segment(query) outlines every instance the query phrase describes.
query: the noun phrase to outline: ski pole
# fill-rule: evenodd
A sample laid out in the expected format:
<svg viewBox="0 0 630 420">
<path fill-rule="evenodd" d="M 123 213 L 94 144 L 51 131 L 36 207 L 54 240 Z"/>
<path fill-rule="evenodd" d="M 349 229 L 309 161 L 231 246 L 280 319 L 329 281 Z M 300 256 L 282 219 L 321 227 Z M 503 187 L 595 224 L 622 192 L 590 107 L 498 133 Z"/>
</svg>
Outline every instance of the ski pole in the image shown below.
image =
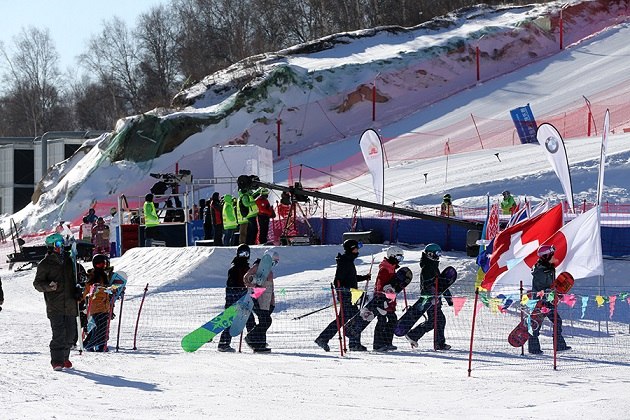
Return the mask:
<svg viewBox="0 0 630 420">
<path fill-rule="evenodd" d="M 123 306 L 124 300 L 124 295 L 125 297 L 124 290 L 121 294 L 121 302 L 119 312 L 118 322 L 117 333 L 116 348 L 116 352 L 118 352 L 119 348 L 119 342 L 121 325 L 122 315 Z"/>
<path fill-rule="evenodd" d="M 340 322 L 339 313 L 337 309 L 337 305 L 336 301 L 334 284 L 332 282 L 331 285 L 331 289 L 333 301 L 333 306 L 334 306 L 338 335 L 339 340 L 340 352 L 341 356 L 345 355 L 344 354 L 344 348 L 341 335 L 341 327 Z"/>
<path fill-rule="evenodd" d="M 139 321 L 142 308 L 148 289 L 148 282 L 145 287 L 143 295 L 138 311 L 134 334 L 133 349 L 133 350 L 137 350 L 136 343 L 137 334 Z"/>
<path fill-rule="evenodd" d="M 324 310 L 329 308 L 334 305 L 331 303 L 326 306 L 321 308 L 302 315 L 292 318 L 292 320 L 298 320 L 306 317 L 316 313 Z"/>
</svg>

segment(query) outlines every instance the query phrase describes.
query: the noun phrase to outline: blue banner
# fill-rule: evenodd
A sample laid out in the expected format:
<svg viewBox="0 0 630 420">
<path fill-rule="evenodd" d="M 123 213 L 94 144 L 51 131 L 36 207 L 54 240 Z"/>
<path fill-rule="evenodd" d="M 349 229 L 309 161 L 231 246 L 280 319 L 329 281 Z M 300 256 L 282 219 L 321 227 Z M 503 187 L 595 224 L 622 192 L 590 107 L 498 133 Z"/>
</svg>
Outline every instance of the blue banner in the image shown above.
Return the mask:
<svg viewBox="0 0 630 420">
<path fill-rule="evenodd" d="M 517 130 L 520 140 L 522 144 L 531 143 L 538 143 L 536 138 L 537 126 L 536 122 L 529 104 L 525 106 L 513 109 L 510 112 L 513 121 Z"/>
</svg>

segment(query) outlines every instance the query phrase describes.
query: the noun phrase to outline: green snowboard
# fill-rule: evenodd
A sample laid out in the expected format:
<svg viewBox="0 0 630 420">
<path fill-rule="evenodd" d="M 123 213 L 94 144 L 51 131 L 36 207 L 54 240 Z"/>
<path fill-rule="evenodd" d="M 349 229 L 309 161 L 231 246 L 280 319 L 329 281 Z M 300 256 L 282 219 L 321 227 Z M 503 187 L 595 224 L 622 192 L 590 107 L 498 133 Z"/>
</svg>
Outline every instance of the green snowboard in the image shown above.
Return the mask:
<svg viewBox="0 0 630 420">
<path fill-rule="evenodd" d="M 183 337 L 181 341 L 181 345 L 184 351 L 189 352 L 193 352 L 197 350 L 202 346 L 210 341 L 218 334 L 230 327 L 238 311 L 238 306 L 234 304 L 205 324 Z M 247 298 L 249 294 L 246 294 L 242 299 Z"/>
</svg>

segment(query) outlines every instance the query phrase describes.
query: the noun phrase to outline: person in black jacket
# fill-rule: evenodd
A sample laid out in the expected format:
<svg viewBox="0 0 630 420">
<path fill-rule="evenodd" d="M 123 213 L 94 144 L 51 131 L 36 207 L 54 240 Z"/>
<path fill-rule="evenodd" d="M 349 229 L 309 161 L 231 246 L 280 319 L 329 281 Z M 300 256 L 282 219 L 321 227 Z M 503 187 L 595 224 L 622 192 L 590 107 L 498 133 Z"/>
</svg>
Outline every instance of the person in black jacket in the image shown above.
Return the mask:
<svg viewBox="0 0 630 420">
<path fill-rule="evenodd" d="M 427 296 L 433 296 L 434 301 L 434 305 L 430 305 L 426 311 L 427 320 L 421 323 L 416 327 L 410 330 L 406 336 L 407 339 L 414 348 L 418 346 L 418 340 L 426 333 L 434 329 L 437 320 L 437 326 L 434 345 L 436 350 L 448 350 L 452 347 L 445 342 L 445 334 L 446 318 L 442 310 L 442 297 L 437 295 L 435 280 L 440 275 L 439 264 L 439 259 L 442 253 L 441 248 L 436 244 L 432 243 L 427 245 L 422 253 L 420 263 L 421 271 L 420 275 L 421 281 L 421 299 Z M 453 306 L 452 295 L 448 289 L 442 293 L 449 306 Z"/>
<path fill-rule="evenodd" d="M 208 210 L 210 215 L 209 219 L 212 227 L 213 233 L 214 246 L 223 246 L 222 238 L 223 236 L 223 203 L 218 192 L 214 192 L 211 199 Z"/>
<path fill-rule="evenodd" d="M 2 309 L 1 305 L 2 306 L 4 302 L 4 293 L 2 287 L 2 282 L 0 277 L 0 312 Z"/>
<path fill-rule="evenodd" d="M 61 370 L 65 368 L 71 368 L 72 364 L 69 359 L 70 349 L 76 340 L 77 334 L 76 318 L 78 314 L 78 307 L 77 303 L 80 298 L 81 289 L 77 285 L 72 259 L 64 250 L 64 243 L 63 238 L 60 234 L 56 233 L 46 237 L 46 244 L 48 248 L 48 254 L 39 262 L 33 284 L 36 290 L 44 294 L 47 316 L 50 320 L 52 332 L 52 339 L 50 343 L 51 364 L 54 370 Z"/>
<path fill-rule="evenodd" d="M 351 303 L 351 288 L 358 289 L 358 281 L 368 281 L 371 275 L 357 275 L 356 268 L 353 261 L 358 257 L 361 245 L 355 240 L 349 239 L 343 242 L 344 254 L 338 254 L 336 258 L 337 265 L 335 276 L 335 286 L 338 292 L 340 309 L 339 320 L 333 320 L 321 333 L 314 342 L 320 347 L 326 351 L 330 351 L 328 342 L 337 332 L 337 323 L 346 322 L 358 313 L 359 308 Z M 361 337 L 358 335 L 353 337 L 349 337 L 349 349 L 352 351 L 365 351 L 368 349 L 360 343 Z"/>
<path fill-rule="evenodd" d="M 532 293 L 535 295 L 541 292 L 549 292 L 556 277 L 555 272 L 555 265 L 553 262 L 553 257 L 555 253 L 555 247 L 552 245 L 541 245 L 537 251 L 538 259 L 532 270 Z M 559 313 L 554 315 L 556 309 L 552 302 L 548 302 L 544 295 L 542 305 L 548 309 L 541 321 L 536 325 L 528 339 L 528 352 L 532 354 L 539 354 L 543 353 L 540 347 L 539 339 L 540 329 L 545 316 L 553 323 L 555 315 L 557 322 L 556 329 L 557 339 L 556 351 L 563 351 L 571 349 L 566 343 L 562 333 L 562 320 Z"/>
<path fill-rule="evenodd" d="M 234 258 L 228 272 L 226 288 L 225 308 L 226 309 L 235 303 L 248 292 L 243 280 L 250 267 L 249 263 L 250 251 L 249 245 L 243 244 L 237 248 L 237 254 Z M 222 332 L 217 349 L 222 352 L 233 352 L 236 350 L 230 346 L 231 338 L 228 328 Z M 255 324 L 253 313 L 247 321 L 246 328 L 248 332 L 254 328 Z"/>
</svg>

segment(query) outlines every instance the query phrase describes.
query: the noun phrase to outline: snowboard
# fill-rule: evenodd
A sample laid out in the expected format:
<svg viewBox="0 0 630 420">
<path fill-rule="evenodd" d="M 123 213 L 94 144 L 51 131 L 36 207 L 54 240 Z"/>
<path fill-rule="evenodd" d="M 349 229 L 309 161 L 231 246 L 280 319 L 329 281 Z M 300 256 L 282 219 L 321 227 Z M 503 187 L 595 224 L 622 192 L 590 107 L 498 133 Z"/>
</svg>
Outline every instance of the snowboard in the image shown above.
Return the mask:
<svg viewBox="0 0 630 420">
<path fill-rule="evenodd" d="M 181 341 L 182 349 L 187 352 L 193 352 L 197 350 L 202 346 L 213 339 L 218 334 L 230 327 L 238 312 L 238 306 L 240 302 L 241 306 L 247 298 L 251 298 L 250 294 L 246 294 L 234 304 L 229 307 L 206 323 L 183 337 Z"/>
<path fill-rule="evenodd" d="M 406 335 L 413 326 L 425 313 L 432 305 L 433 297 L 420 296 L 422 297 L 410 307 L 398 321 L 394 330 L 394 334 L 400 337 Z M 457 279 L 457 272 L 454 267 L 448 266 L 442 271 L 438 277 L 438 293 L 441 300 L 441 295 L 453 285 Z"/>
<path fill-rule="evenodd" d="M 532 329 L 534 330 L 539 328 L 545 317 L 545 313 L 542 310 L 544 301 L 541 298 L 537 303 L 534 308 L 528 316 L 524 317 L 522 321 L 512 330 L 508 336 L 508 343 L 514 347 L 522 347 L 529 339 L 528 319 Z M 551 289 L 561 294 L 567 293 L 573 287 L 574 279 L 570 273 L 566 272 L 561 272 L 551 285 Z M 534 299 L 538 298 L 535 296 L 530 296 L 530 298 Z"/>
<path fill-rule="evenodd" d="M 264 293 L 265 288 L 253 288 L 251 292 L 247 292 L 244 301 L 239 300 L 235 304 L 237 307 L 237 312 L 229 329 L 230 336 L 235 337 L 241 334 L 246 325 L 247 321 L 251 315 L 254 305 L 254 300 Z"/>
<path fill-rule="evenodd" d="M 263 285 L 267 278 L 272 268 L 279 260 L 279 256 L 277 252 L 270 253 L 265 253 L 258 264 L 258 268 L 251 282 L 259 286 Z"/>
<path fill-rule="evenodd" d="M 384 293 L 377 293 L 358 313 L 347 321 L 344 326 L 345 334 L 350 337 L 354 337 L 360 335 L 364 329 L 368 326 L 375 317 L 379 309 L 385 310 L 389 305 L 390 301 Z M 396 294 L 400 292 L 412 281 L 413 275 L 408 267 L 401 267 L 389 284 L 393 287 Z"/>
</svg>

